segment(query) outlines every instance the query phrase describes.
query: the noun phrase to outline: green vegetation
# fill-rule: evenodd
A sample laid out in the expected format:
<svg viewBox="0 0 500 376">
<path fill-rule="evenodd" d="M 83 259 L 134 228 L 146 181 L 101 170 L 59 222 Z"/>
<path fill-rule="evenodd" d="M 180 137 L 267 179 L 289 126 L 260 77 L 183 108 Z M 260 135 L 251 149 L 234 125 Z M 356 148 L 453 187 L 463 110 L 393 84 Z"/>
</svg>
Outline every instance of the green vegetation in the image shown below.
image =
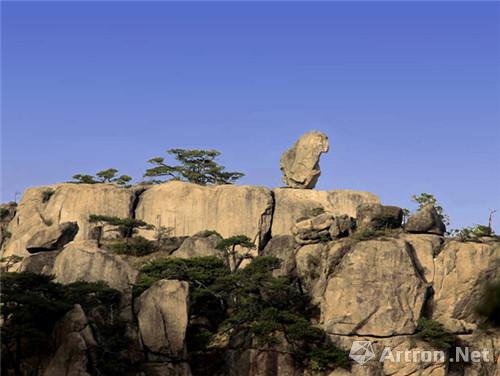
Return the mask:
<svg viewBox="0 0 500 376">
<path fill-rule="evenodd" d="M 52 196 L 55 192 L 53 189 L 47 189 L 42 192 L 42 203 L 45 203 L 49 201 Z"/>
<path fill-rule="evenodd" d="M 115 184 L 121 186 L 126 186 L 133 179 L 127 175 L 122 175 L 118 176 L 118 170 L 113 168 L 108 169 L 97 172 L 95 176 L 84 174 L 77 174 L 73 176 L 74 181 L 72 183 L 85 184 L 110 183 Z"/>
<path fill-rule="evenodd" d="M 450 224 L 448 215 L 445 213 L 443 208 L 438 202 L 434 195 L 427 193 L 422 193 L 418 195 L 412 195 L 411 199 L 418 204 L 418 208 L 419 210 L 428 205 L 433 205 L 436 210 L 444 224 L 447 226 Z"/>
<path fill-rule="evenodd" d="M 144 256 L 150 254 L 159 250 L 157 244 L 153 241 L 144 238 L 140 236 L 135 236 L 131 238 L 126 240 L 120 239 L 112 240 L 105 243 L 105 248 L 115 253 L 119 254 L 137 256 L 137 257 Z"/>
<path fill-rule="evenodd" d="M 10 273 L 4 272 L 1 276 L 2 289 L 0 295 L 2 303 L 1 308 L 1 313 L 3 324 L 1 329 L 2 339 L 1 351 L 2 355 L 2 369 L 13 375 L 30 374 L 35 370 L 25 369 L 31 365 L 37 367 L 37 361 L 33 361 L 54 350 L 50 335 L 57 321 L 76 304 L 80 304 L 86 313 L 90 312 L 97 307 L 104 307 L 107 311 L 117 308 L 120 297 L 119 292 L 108 287 L 103 283 L 95 283 L 77 282 L 66 286 L 53 282 L 53 277 L 31 273 Z M 104 320 L 102 325 L 109 325 L 114 322 Z M 106 345 L 102 345 L 102 351 L 106 351 Z M 98 358 L 94 367 L 99 367 Z M 29 358 L 30 362 L 26 362 Z"/>
<path fill-rule="evenodd" d="M 226 261 L 226 265 L 230 266 L 231 271 L 236 271 L 241 265 L 244 260 L 252 258 L 251 251 L 255 248 L 255 244 L 251 240 L 251 239 L 244 235 L 237 235 L 226 239 L 222 239 L 216 246 L 216 250 L 217 249 L 223 252 Z"/>
<path fill-rule="evenodd" d="M 143 221 L 128 217 L 126 218 L 121 218 L 113 216 L 91 214 L 89 217 L 89 223 L 96 223 L 102 225 L 109 225 L 114 227 L 111 231 L 118 231 L 123 239 L 130 239 L 136 233 L 138 229 L 152 229 L 155 227 Z"/>
<path fill-rule="evenodd" d="M 488 284 L 484 287 L 483 295 L 481 300 L 476 309 L 477 314 L 482 317 L 486 320 L 486 324 L 495 327 L 500 327 L 500 280 L 499 282 Z"/>
<path fill-rule="evenodd" d="M 215 162 L 215 158 L 219 156 L 220 152 L 213 150 L 198 150 L 176 149 L 168 149 L 167 153 L 173 155 L 180 164 L 176 166 L 167 165 L 162 157 L 156 157 L 148 160 L 154 167 L 147 169 L 144 175 L 146 177 L 167 177 L 171 180 L 177 180 L 190 182 L 201 185 L 220 184 L 231 184 L 245 175 L 239 172 L 226 172 L 224 167 Z M 162 180 L 154 180 L 156 184 Z"/>
<path fill-rule="evenodd" d="M 273 277 L 272 271 L 280 266 L 280 260 L 272 257 L 255 257 L 246 268 L 231 270 L 221 259 L 214 257 L 202 257 L 189 259 L 166 259 L 153 261 L 142 268 L 139 283 L 136 287 L 134 293 L 139 294 L 160 279 L 175 279 L 187 281 L 190 285 L 190 319 L 187 342 L 194 374 L 212 374 L 217 363 L 213 360 L 218 358 L 228 340 L 242 335 L 250 339 L 245 346 L 258 346 L 263 349 L 273 349 L 287 341 L 291 346 L 295 360 L 306 369 L 325 370 L 337 367 L 348 367 L 349 363 L 346 353 L 331 343 L 324 332 L 311 324 L 309 314 L 311 309 L 308 298 L 301 290 L 297 281 L 289 277 Z"/>
<path fill-rule="evenodd" d="M 2 220 L 8 216 L 10 211 L 9 210 L 9 209 L 3 207 L 1 208 L 0 209 L 0 220 Z"/>
<path fill-rule="evenodd" d="M 418 320 L 417 333 L 417 337 L 427 342 L 435 348 L 437 349 L 446 350 L 452 347 L 455 342 L 455 338 L 452 333 L 447 332 L 442 324 L 436 321 L 425 318 L 421 318 Z"/>
</svg>

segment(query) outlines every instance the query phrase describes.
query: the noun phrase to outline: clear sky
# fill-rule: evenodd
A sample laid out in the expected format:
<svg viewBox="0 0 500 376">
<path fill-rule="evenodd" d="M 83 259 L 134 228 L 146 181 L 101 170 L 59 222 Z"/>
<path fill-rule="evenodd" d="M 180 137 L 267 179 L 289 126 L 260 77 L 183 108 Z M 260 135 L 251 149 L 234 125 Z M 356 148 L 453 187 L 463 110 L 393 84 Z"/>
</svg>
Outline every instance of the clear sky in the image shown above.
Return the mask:
<svg viewBox="0 0 500 376">
<path fill-rule="evenodd" d="M 500 207 L 500 3 L 496 2 L 276 2 L 272 3 L 74 2 L 2 2 L 2 201 L 13 200 L 15 192 L 34 186 L 69 180 L 74 173 L 92 173 L 111 166 L 140 180 L 150 158 L 163 155 L 167 148 L 214 148 L 222 151 L 221 162 L 229 169 L 247 173 L 240 183 L 273 187 L 280 185 L 279 155 L 307 130 L 322 130 L 330 136 L 331 150 L 321 161 L 322 174 L 317 189 L 359 189 L 377 193 L 384 203 L 413 208 L 409 196 L 425 191 L 436 195 L 452 219 L 452 228 L 487 222 L 488 209 Z M 494 224 L 500 232 L 500 213 Z"/>
</svg>

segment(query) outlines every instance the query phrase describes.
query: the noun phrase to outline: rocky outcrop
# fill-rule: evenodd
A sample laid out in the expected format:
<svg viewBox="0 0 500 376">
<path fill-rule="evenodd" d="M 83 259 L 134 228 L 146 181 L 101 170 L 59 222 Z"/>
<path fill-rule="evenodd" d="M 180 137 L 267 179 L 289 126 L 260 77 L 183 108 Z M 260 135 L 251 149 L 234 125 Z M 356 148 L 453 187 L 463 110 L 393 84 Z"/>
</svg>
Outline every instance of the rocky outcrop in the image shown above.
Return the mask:
<svg viewBox="0 0 500 376">
<path fill-rule="evenodd" d="M 462 332 L 475 329 L 478 322 L 473 310 L 480 299 L 482 291 L 486 283 L 500 280 L 500 242 L 486 244 L 485 243 L 449 241 L 435 259 L 433 311 L 432 318 L 442 323 L 449 330 L 455 332 Z"/>
<path fill-rule="evenodd" d="M 54 225 L 40 230 L 31 237 L 26 244 L 26 248 L 29 253 L 35 253 L 49 251 L 59 250 L 63 248 L 63 246 L 73 240 L 78 231 L 78 226 L 76 222 L 65 222 L 58 225 Z"/>
<path fill-rule="evenodd" d="M 27 243 L 36 233 L 51 226 L 56 226 L 65 222 L 77 222 L 79 230 L 74 240 L 82 240 L 89 239 L 93 226 L 88 220 L 90 214 L 99 214 L 111 216 L 126 217 L 130 215 L 134 197 L 133 190 L 121 188 L 111 184 L 67 184 L 55 185 L 32 188 L 26 190 L 18 206 L 16 214 L 7 229 L 12 235 L 4 248 L 4 256 L 16 255 L 23 257 L 30 255 L 26 249 Z"/>
<path fill-rule="evenodd" d="M 91 376 L 88 372 L 89 354 L 89 350 L 97 345 L 88 323 L 87 317 L 80 305 L 75 305 L 56 325 L 54 331 L 56 351 L 43 374 L 45 376 Z"/>
<path fill-rule="evenodd" d="M 359 205 L 363 203 L 379 203 L 378 197 L 369 192 L 345 190 L 323 191 L 280 188 L 274 190 L 275 206 L 271 230 L 272 236 L 283 235 L 291 235 L 292 226 L 300 219 L 310 217 L 312 212 L 319 210 L 330 213 L 335 216 L 347 215 L 351 217 L 356 217 L 356 210 Z"/>
<path fill-rule="evenodd" d="M 321 173 L 319 163 L 321 154 L 329 151 L 329 145 L 328 138 L 324 133 L 313 131 L 302 135 L 291 149 L 287 150 L 281 157 L 280 166 L 283 176 L 282 180 L 287 186 L 293 188 L 310 189 L 314 188 Z"/>
<path fill-rule="evenodd" d="M 367 229 L 376 229 L 397 228 L 401 227 L 403 216 L 403 212 L 401 208 L 394 206 L 389 206 L 371 203 L 363 203 L 358 206 L 356 212 L 357 227 L 360 229 L 366 228 Z"/>
<path fill-rule="evenodd" d="M 273 199 L 271 193 L 268 189 L 260 187 L 225 185 L 213 186 L 203 186 L 177 181 L 171 181 L 148 189 L 141 196 L 135 214 L 137 218 L 157 226 L 160 221 L 162 226 L 172 227 L 174 236 L 191 236 L 201 231 L 208 230 L 215 230 L 224 237 L 229 237 L 235 235 L 245 235 L 252 239 L 259 247 L 263 247 L 268 236 L 271 224 L 273 204 Z M 147 238 L 154 235 L 144 233 Z"/>
<path fill-rule="evenodd" d="M 404 241 L 392 240 L 373 240 L 356 243 L 352 248 L 342 259 L 329 278 L 324 292 L 321 307 L 321 322 L 326 331 L 333 334 L 352 335 L 390 336 L 408 334 L 413 334 L 426 299 L 428 287 L 414 267 L 414 261 Z"/>
<path fill-rule="evenodd" d="M 433 205 L 427 205 L 422 208 L 416 213 L 410 217 L 405 225 L 405 231 L 412 233 L 429 233 L 433 234 L 442 235 L 446 232 L 446 228 L 443 222 L 441 217 L 436 210 Z"/>
<path fill-rule="evenodd" d="M 143 344 L 149 353 L 153 355 L 160 355 L 179 360 L 186 357 L 185 338 L 189 315 L 188 314 L 189 303 L 188 299 L 189 285 L 187 282 L 172 280 L 160 280 L 139 296 L 134 303 L 134 307 L 137 317 L 140 335 Z"/>
<path fill-rule="evenodd" d="M 355 220 L 347 215 L 343 215 L 336 217 L 329 213 L 323 213 L 311 218 L 300 220 L 293 226 L 291 230 L 296 242 L 301 245 L 310 244 L 327 241 L 348 236 L 352 233 L 355 227 Z"/>
<path fill-rule="evenodd" d="M 222 257 L 222 252 L 216 249 L 217 245 L 222 238 L 218 234 L 211 232 L 202 232 L 195 235 L 184 240 L 182 244 L 179 249 L 172 253 L 172 257 L 182 258 L 205 257 L 213 256 L 218 257 Z"/>
<path fill-rule="evenodd" d="M 79 242 L 73 242 L 67 245 L 56 258 L 52 272 L 55 276 L 55 280 L 61 283 L 66 284 L 78 281 L 94 282 L 103 281 L 113 288 L 121 291 L 125 291 L 129 290 L 136 280 L 138 275 L 138 271 L 134 269 L 119 256 L 99 249 L 95 241 L 81 241 Z"/>
</svg>

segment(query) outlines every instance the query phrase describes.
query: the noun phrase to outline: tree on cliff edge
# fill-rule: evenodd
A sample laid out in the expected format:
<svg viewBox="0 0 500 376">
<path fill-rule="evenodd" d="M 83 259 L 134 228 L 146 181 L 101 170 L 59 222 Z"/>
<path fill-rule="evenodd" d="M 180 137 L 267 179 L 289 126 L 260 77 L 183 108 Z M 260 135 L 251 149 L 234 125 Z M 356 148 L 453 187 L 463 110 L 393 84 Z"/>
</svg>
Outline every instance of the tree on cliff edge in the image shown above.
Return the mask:
<svg viewBox="0 0 500 376">
<path fill-rule="evenodd" d="M 155 166 L 146 170 L 145 177 L 167 177 L 171 180 L 177 180 L 190 182 L 201 185 L 220 184 L 231 184 L 245 175 L 239 172 L 226 172 L 225 167 L 218 164 L 215 160 L 221 153 L 215 150 L 204 150 L 170 149 L 166 152 L 173 155 L 180 165 L 176 166 L 167 165 L 162 157 L 156 157 L 147 161 Z"/>
</svg>

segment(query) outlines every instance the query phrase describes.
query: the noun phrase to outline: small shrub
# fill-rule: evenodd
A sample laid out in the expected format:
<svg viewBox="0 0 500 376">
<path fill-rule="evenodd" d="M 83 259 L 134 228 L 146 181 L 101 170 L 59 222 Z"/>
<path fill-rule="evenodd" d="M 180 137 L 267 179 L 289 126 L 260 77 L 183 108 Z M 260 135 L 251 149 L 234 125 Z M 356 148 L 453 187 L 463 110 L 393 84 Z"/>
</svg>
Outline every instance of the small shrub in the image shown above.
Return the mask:
<svg viewBox="0 0 500 376">
<path fill-rule="evenodd" d="M 0 207 L 0 220 L 2 220 L 8 216 L 10 211 L 6 208 L 2 207 L 1 209 Z"/>
<path fill-rule="evenodd" d="M 420 318 L 418 321 L 417 330 L 417 337 L 427 342 L 431 345 L 437 349 L 445 350 L 450 348 L 455 341 L 453 334 L 447 332 L 442 324 L 436 321 L 424 318 Z"/>
<path fill-rule="evenodd" d="M 500 327 L 500 280 L 499 282 L 488 284 L 484 287 L 483 295 L 480 302 L 476 308 L 476 313 L 486 320 L 486 324 L 496 327 Z"/>
<path fill-rule="evenodd" d="M 42 192 L 42 203 L 44 203 L 48 202 L 55 192 L 55 191 L 51 189 L 47 189 Z"/>
<path fill-rule="evenodd" d="M 330 343 L 324 346 L 326 347 L 318 347 L 313 349 L 310 353 L 310 368 L 314 371 L 325 371 L 329 369 L 334 368 L 340 367 L 345 369 L 349 369 L 350 363 L 348 357 L 345 351 L 342 350 Z"/>
<path fill-rule="evenodd" d="M 152 253 L 158 250 L 156 246 L 155 242 L 151 241 L 140 236 L 138 236 L 125 240 L 117 240 L 106 244 L 106 248 L 115 253 L 119 254 L 137 256 L 144 256 Z"/>
</svg>

